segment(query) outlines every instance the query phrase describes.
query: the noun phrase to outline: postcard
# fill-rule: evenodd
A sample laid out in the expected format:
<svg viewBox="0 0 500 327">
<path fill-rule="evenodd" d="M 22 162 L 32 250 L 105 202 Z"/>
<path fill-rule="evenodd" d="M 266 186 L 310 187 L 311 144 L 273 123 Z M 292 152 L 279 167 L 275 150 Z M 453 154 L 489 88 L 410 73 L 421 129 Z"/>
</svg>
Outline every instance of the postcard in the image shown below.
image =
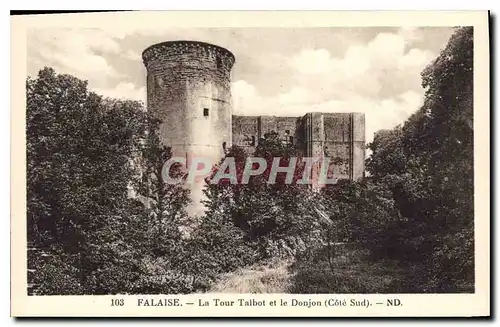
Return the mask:
<svg viewBox="0 0 500 327">
<path fill-rule="evenodd" d="M 11 127 L 11 315 L 17 317 L 480 317 L 490 316 L 490 162 L 489 13 L 485 11 L 373 11 L 339 12 L 332 11 L 202 12 L 137 11 L 121 12 L 25 15 L 11 16 Z"/>
</svg>

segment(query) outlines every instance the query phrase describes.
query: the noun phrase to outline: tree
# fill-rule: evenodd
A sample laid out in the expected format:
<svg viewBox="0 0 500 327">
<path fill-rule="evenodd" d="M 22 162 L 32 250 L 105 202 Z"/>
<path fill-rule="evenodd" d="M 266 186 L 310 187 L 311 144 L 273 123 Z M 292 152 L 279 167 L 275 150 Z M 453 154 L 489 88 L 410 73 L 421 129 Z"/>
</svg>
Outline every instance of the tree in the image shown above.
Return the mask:
<svg viewBox="0 0 500 327">
<path fill-rule="evenodd" d="M 248 157 L 244 150 L 236 146 L 232 147 L 227 153 L 226 158 L 234 158 L 237 175 L 237 181 L 232 183 L 227 179 L 222 179 L 217 183 L 208 185 L 206 191 L 208 200 L 206 204 L 207 208 L 206 219 L 213 219 L 213 217 L 219 217 L 221 223 L 233 225 L 243 232 L 243 237 L 245 241 L 259 245 L 261 258 L 270 257 L 281 251 L 283 256 L 287 251 L 293 253 L 302 243 L 301 237 L 310 232 L 312 222 L 305 216 L 309 206 L 305 205 L 312 194 L 309 186 L 298 184 L 297 180 L 302 177 L 303 166 L 301 162 L 300 153 L 292 146 L 281 141 L 276 133 L 272 132 L 267 134 L 260 140 L 253 157 L 263 158 L 266 163 L 266 168 L 262 174 L 250 177 L 247 184 L 242 183 L 243 173 Z M 280 166 L 288 166 L 293 157 L 297 157 L 297 164 L 291 183 L 287 183 L 285 174 L 280 172 L 277 176 L 275 183 L 268 183 L 274 158 L 280 158 Z M 217 174 L 219 167 L 215 167 L 213 175 Z"/>
<path fill-rule="evenodd" d="M 137 156 L 145 126 L 145 114 L 140 102 L 106 99 L 88 90 L 87 83 L 69 75 L 58 75 L 51 67 L 40 70 L 37 77 L 27 79 L 27 193 L 28 241 L 45 248 L 58 248 L 57 255 L 67 256 L 66 261 L 74 263 L 78 273 L 77 279 L 81 285 L 87 285 L 88 278 L 110 261 L 105 249 L 121 239 L 119 235 L 120 229 L 109 228 L 111 223 L 121 225 L 126 224 L 128 220 L 129 206 L 133 205 L 128 195 L 130 181 L 137 172 L 131 160 Z M 109 229 L 112 234 L 100 232 Z"/>
<path fill-rule="evenodd" d="M 426 89 L 424 105 L 405 122 L 403 126 L 377 135 L 370 147 L 374 151 L 366 166 L 376 180 L 387 185 L 391 191 L 393 200 L 403 220 L 396 229 L 400 235 L 389 246 L 400 249 L 396 253 L 400 260 L 410 263 L 411 291 L 455 292 L 473 289 L 474 276 L 473 251 L 474 212 L 473 205 L 474 182 L 473 165 L 473 27 L 457 28 L 442 52 L 422 73 L 422 85 Z"/>
<path fill-rule="evenodd" d="M 424 105 L 402 125 L 390 130 L 378 132 L 370 146 L 372 153 L 366 164 L 371 177 L 359 182 L 346 182 L 325 188 L 322 195 L 323 214 L 332 223 L 323 227 L 328 246 L 320 247 L 319 258 L 316 263 L 306 258 L 298 278 L 300 289 L 310 290 L 312 286 L 328 283 L 328 271 L 332 271 L 328 248 L 330 243 L 344 240 L 368 250 L 375 262 L 397 262 L 398 269 L 403 269 L 404 273 L 391 277 L 396 281 L 386 290 L 396 290 L 400 292 L 470 292 L 474 290 L 474 215 L 473 130 L 473 31 L 471 27 L 457 28 L 442 52 L 422 73 L 422 85 L 426 89 Z M 325 268 L 311 269 L 306 267 L 313 266 Z M 326 288 L 330 292 L 338 288 Z"/>
<path fill-rule="evenodd" d="M 185 178 L 184 173 L 180 164 L 175 164 L 170 167 L 169 174 L 171 178 L 180 179 L 180 183 L 170 184 L 164 180 L 164 165 L 172 156 L 171 148 L 161 142 L 158 135 L 159 120 L 153 115 L 147 115 L 147 129 L 141 147 L 141 157 L 136 161 L 141 171 L 139 178 L 135 180 L 134 186 L 137 199 L 141 202 L 140 211 L 134 220 L 134 225 L 130 226 L 128 233 L 130 243 L 134 244 L 134 250 L 140 258 L 138 260 L 138 279 L 127 289 L 131 292 L 142 294 L 166 294 L 189 293 L 197 290 L 194 276 L 196 272 L 192 270 L 191 254 L 187 249 L 189 241 L 185 237 L 192 221 L 187 215 L 186 208 L 189 202 L 189 191 L 182 182 Z"/>
<path fill-rule="evenodd" d="M 372 177 L 379 178 L 392 174 L 402 174 L 413 168 L 418 167 L 418 163 L 413 156 L 404 145 L 403 131 L 399 126 L 391 130 L 383 130 L 376 133 L 373 141 L 367 146 L 372 152 L 371 156 L 366 161 L 366 168 Z"/>
<path fill-rule="evenodd" d="M 147 239 L 155 243 L 154 247 L 158 255 L 165 255 L 167 248 L 172 247 L 179 242 L 181 235 L 181 228 L 187 224 L 188 216 L 187 218 L 186 208 L 189 202 L 189 191 L 182 182 L 174 184 L 165 183 L 163 176 L 163 171 L 164 165 L 172 156 L 171 148 L 162 144 L 157 133 L 159 122 L 160 121 L 150 114 L 148 120 L 148 129 L 141 150 L 140 164 L 141 170 L 141 175 L 140 180 L 136 182 L 137 194 L 145 204 L 146 212 L 145 225 L 149 228 L 148 232 L 150 235 Z M 183 180 L 184 177 L 181 165 L 177 163 L 170 167 L 169 173 L 172 178 Z"/>
<path fill-rule="evenodd" d="M 424 152 L 428 158 L 428 167 L 432 194 L 437 200 L 436 219 L 442 222 L 438 231 L 438 244 L 432 257 L 434 287 L 444 292 L 473 289 L 474 273 L 474 206 L 473 111 L 473 27 L 463 27 L 456 30 L 445 48 L 434 62 L 422 73 L 423 85 L 426 89 L 426 97 L 421 112 L 426 111 L 423 119 L 426 128 L 418 144 L 429 148 Z M 411 140 L 413 129 L 409 128 L 407 132 Z"/>
</svg>

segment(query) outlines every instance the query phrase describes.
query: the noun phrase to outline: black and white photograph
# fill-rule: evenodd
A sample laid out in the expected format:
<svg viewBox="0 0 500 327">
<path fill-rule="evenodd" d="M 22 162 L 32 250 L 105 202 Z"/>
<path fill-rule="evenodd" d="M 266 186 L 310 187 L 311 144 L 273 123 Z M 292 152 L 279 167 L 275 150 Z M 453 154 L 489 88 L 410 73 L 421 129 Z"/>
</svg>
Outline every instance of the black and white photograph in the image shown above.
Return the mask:
<svg viewBox="0 0 500 327">
<path fill-rule="evenodd" d="M 238 298 L 238 294 L 296 294 L 289 307 L 334 306 L 333 302 L 310 299 L 301 295 L 397 294 L 473 294 L 477 292 L 477 252 L 476 178 L 484 172 L 475 170 L 475 134 L 489 129 L 489 124 L 477 126 L 475 100 L 475 25 L 333 26 L 149 26 L 147 21 L 121 28 L 114 26 L 31 26 L 26 29 L 25 128 L 26 297 L 113 295 L 113 305 L 124 305 L 120 296 L 234 294 L 234 306 L 268 306 L 267 300 Z M 167 306 L 161 299 L 138 298 L 133 306 Z M 193 306 L 225 306 L 218 299 L 186 303 Z M 376 303 L 350 301 L 347 305 L 370 307 Z"/>
</svg>

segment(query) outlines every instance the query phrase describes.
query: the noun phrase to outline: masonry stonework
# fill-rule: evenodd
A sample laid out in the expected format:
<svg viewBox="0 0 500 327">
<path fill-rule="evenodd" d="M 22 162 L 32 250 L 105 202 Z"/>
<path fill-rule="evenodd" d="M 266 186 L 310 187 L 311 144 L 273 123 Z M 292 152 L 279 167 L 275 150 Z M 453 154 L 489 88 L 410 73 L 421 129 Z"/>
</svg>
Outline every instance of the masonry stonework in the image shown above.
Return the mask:
<svg viewBox="0 0 500 327">
<path fill-rule="evenodd" d="M 268 132 L 276 132 L 283 141 L 294 145 L 303 151 L 305 156 L 331 157 L 331 172 L 339 179 L 359 180 L 364 174 L 365 146 L 365 117 L 363 113 L 330 113 L 312 112 L 300 117 L 256 116 L 242 116 L 232 115 L 231 96 L 231 70 L 235 62 L 235 57 L 231 52 L 221 47 L 203 42 L 187 41 L 171 41 L 153 45 L 143 51 L 143 61 L 147 70 L 147 108 L 161 120 L 159 132 L 160 138 L 164 144 L 171 147 L 175 156 L 185 156 L 188 166 L 194 156 L 208 157 L 216 162 L 223 157 L 225 150 L 234 144 L 244 148 L 248 153 L 252 153 L 259 141 Z M 194 202 L 200 200 L 202 185 L 190 188 Z"/>
<path fill-rule="evenodd" d="M 337 179 L 343 179 L 358 180 L 364 176 L 365 144 L 365 117 L 363 113 L 330 113 L 312 112 L 300 117 L 250 116 L 233 116 L 232 130 L 233 144 L 243 147 L 249 154 L 253 152 L 259 141 L 267 132 L 276 132 L 284 143 L 292 144 L 301 151 L 304 156 L 311 157 L 330 157 L 329 174 Z"/>
<path fill-rule="evenodd" d="M 147 107 L 161 122 L 159 129 L 159 136 L 164 145 L 171 147 L 174 156 L 185 157 L 187 167 L 197 157 L 209 158 L 216 163 L 224 154 L 224 149 L 232 144 L 231 128 L 232 124 L 231 94 L 230 87 L 230 73 L 235 60 L 233 54 L 224 48 L 202 42 L 184 41 L 174 41 L 155 44 L 144 50 L 142 57 L 147 70 Z M 190 208 L 191 213 L 195 214 L 200 208 L 199 204 L 203 198 L 203 183 L 199 182 L 190 185 L 191 197 L 194 204 Z"/>
</svg>

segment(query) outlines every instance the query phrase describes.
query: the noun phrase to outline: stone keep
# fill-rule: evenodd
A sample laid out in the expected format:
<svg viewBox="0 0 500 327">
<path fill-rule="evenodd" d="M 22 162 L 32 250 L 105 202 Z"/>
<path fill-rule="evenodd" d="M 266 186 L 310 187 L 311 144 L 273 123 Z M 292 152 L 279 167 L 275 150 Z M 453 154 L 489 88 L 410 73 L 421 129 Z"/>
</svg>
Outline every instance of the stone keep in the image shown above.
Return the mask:
<svg viewBox="0 0 500 327">
<path fill-rule="evenodd" d="M 313 157 L 329 157 L 331 161 L 329 170 L 336 179 L 345 179 L 358 180 L 364 176 L 365 148 L 365 115 L 361 113 L 332 113 L 310 112 L 301 117 L 250 116 L 232 116 L 232 136 L 233 144 L 245 148 L 248 153 L 252 153 L 261 138 L 270 132 L 276 132 L 282 141 L 293 145 L 300 149 L 304 156 Z"/>
</svg>

